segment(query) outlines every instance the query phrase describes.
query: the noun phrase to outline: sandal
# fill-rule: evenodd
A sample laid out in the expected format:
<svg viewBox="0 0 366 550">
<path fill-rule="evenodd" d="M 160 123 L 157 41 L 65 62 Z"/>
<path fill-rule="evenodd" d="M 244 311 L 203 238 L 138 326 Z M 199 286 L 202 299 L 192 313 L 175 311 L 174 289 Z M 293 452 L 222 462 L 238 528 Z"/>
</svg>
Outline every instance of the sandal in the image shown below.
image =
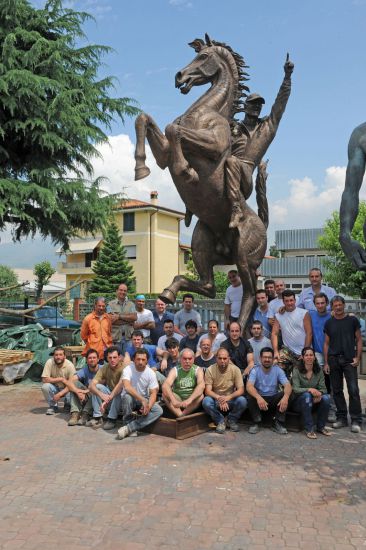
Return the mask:
<svg viewBox="0 0 366 550">
<path fill-rule="evenodd" d="M 312 432 L 306 432 L 306 436 L 310 439 L 317 439 L 317 436 L 315 432 L 311 431 Z"/>
<path fill-rule="evenodd" d="M 332 432 L 327 428 L 325 427 L 319 430 L 317 430 L 318 432 L 319 433 L 325 436 L 331 436 L 332 434 Z"/>
</svg>

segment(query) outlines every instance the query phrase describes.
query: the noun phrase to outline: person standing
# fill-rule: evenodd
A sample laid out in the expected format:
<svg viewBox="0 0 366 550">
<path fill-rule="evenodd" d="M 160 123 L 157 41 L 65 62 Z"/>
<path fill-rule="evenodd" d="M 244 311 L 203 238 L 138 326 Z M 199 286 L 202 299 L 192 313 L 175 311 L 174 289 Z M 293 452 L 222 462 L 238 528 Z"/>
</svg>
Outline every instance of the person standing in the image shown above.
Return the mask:
<svg viewBox="0 0 366 550">
<path fill-rule="evenodd" d="M 211 343 L 211 349 L 213 353 L 216 353 L 221 346 L 222 342 L 226 340 L 227 336 L 223 333 L 219 331 L 219 326 L 217 320 L 211 319 L 208 323 L 208 332 L 202 335 L 199 340 L 197 347 L 197 354 L 199 354 L 201 349 L 201 343 L 203 339 L 209 339 Z"/>
<path fill-rule="evenodd" d="M 278 311 L 284 306 L 283 302 L 282 295 L 285 290 L 285 284 L 283 280 L 279 279 L 275 281 L 275 286 L 276 296 L 269 304 L 267 315 L 268 321 L 272 328 L 275 321 L 275 316 Z"/>
<path fill-rule="evenodd" d="M 89 348 L 97 349 L 100 364 L 104 364 L 104 353 L 106 349 L 112 345 L 112 325 L 110 316 L 106 312 L 106 305 L 104 297 L 100 297 L 95 300 L 94 306 L 94 310 L 84 318 L 81 327 L 81 339 L 85 342 L 85 346 L 82 355 L 85 356 Z"/>
<path fill-rule="evenodd" d="M 128 300 L 127 294 L 128 290 L 127 285 L 122 282 L 118 287 L 116 293 L 116 299 L 109 302 L 107 307 L 112 324 L 112 339 L 113 345 L 121 346 L 121 352 L 123 355 L 125 344 L 130 339 L 133 330 L 133 326 L 137 318 L 135 307 L 132 301 Z"/>
<path fill-rule="evenodd" d="M 241 303 L 242 303 L 243 291 L 242 283 L 237 270 L 230 270 L 227 275 L 228 279 L 231 284 L 226 290 L 224 302 L 224 306 L 225 328 L 228 329 L 231 321 L 238 321 L 240 315 Z"/>
<path fill-rule="evenodd" d="M 247 376 L 254 366 L 254 360 L 253 349 L 248 341 L 241 337 L 241 327 L 239 323 L 234 321 L 230 323 L 229 330 L 229 338 L 222 343 L 221 347 L 225 349 L 229 352 L 230 359 L 241 371 L 243 376 Z"/>
<path fill-rule="evenodd" d="M 343 390 L 343 380 L 346 380 L 349 397 L 349 411 L 351 419 L 351 432 L 360 434 L 362 423 L 362 412 L 359 392 L 357 367 L 360 363 L 362 351 L 362 338 L 360 328 L 360 323 L 356 316 L 345 314 L 345 300 L 341 295 L 335 295 L 331 301 L 331 305 L 333 316 L 325 323 L 324 330 L 325 334 L 324 349 L 324 372 L 329 373 L 335 402 L 337 420 L 332 426 L 336 429 L 348 426 L 347 411 L 347 406 Z"/>
<path fill-rule="evenodd" d="M 264 285 L 264 289 L 266 293 L 268 299 L 268 303 L 269 303 L 274 299 L 276 298 L 275 285 L 275 281 L 271 279 L 269 279 L 265 281 Z"/>
<path fill-rule="evenodd" d="M 261 349 L 271 347 L 271 341 L 264 334 L 263 326 L 260 321 L 254 321 L 250 329 L 252 336 L 248 341 L 253 349 L 254 357 L 254 366 L 259 366 L 260 362 L 260 353 Z"/>
<path fill-rule="evenodd" d="M 145 296 L 142 294 L 138 294 L 135 300 L 135 304 L 137 319 L 134 324 L 134 330 L 140 330 L 143 334 L 143 340 L 150 339 L 150 330 L 155 328 L 155 323 L 153 315 L 151 311 L 145 308 Z"/>
<path fill-rule="evenodd" d="M 320 293 L 325 294 L 328 299 L 328 305 L 330 300 L 336 295 L 336 291 L 332 287 L 328 286 L 322 284 L 322 271 L 318 268 L 312 268 L 309 273 L 309 280 L 311 284 L 308 288 L 304 288 L 298 297 L 297 303 L 297 307 L 305 309 L 309 311 L 315 311 L 314 296 Z M 328 306 L 327 309 L 331 309 Z"/>
<path fill-rule="evenodd" d="M 158 298 L 155 303 L 155 308 L 152 312 L 155 324 L 155 328 L 150 329 L 150 338 L 153 345 L 157 345 L 160 337 L 164 335 L 164 331 L 163 327 L 166 320 L 174 321 L 174 317 L 173 313 L 166 311 L 166 304 L 162 300 Z"/>
<path fill-rule="evenodd" d="M 269 310 L 268 298 L 265 289 L 258 289 L 255 294 L 256 301 L 258 306 L 255 311 L 253 317 L 254 321 L 260 321 L 263 327 L 263 333 L 265 337 L 270 338 L 271 332 L 271 326 L 268 319 L 267 315 Z"/>
<path fill-rule="evenodd" d="M 179 311 L 175 313 L 174 318 L 174 332 L 184 336 L 187 334 L 185 327 L 186 322 L 190 320 L 194 320 L 197 324 L 198 329 L 198 333 L 200 333 L 202 327 L 201 318 L 199 313 L 193 309 L 194 303 L 194 295 L 187 293 L 183 295 L 182 307 Z"/>
</svg>

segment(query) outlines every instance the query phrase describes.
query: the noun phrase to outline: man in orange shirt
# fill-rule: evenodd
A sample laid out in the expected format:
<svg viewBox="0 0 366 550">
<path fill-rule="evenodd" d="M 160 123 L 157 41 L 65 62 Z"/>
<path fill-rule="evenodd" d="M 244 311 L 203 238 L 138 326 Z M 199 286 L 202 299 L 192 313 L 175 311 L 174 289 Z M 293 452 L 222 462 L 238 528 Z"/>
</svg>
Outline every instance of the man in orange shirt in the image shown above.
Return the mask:
<svg viewBox="0 0 366 550">
<path fill-rule="evenodd" d="M 85 347 L 82 354 L 85 355 L 88 349 L 92 348 L 97 350 L 99 357 L 99 363 L 104 363 L 104 352 L 108 347 L 112 346 L 112 337 L 111 328 L 112 328 L 110 316 L 106 312 L 106 304 L 104 298 L 96 298 L 94 305 L 94 311 L 86 316 L 82 322 L 81 331 L 81 338 L 85 343 Z"/>
</svg>

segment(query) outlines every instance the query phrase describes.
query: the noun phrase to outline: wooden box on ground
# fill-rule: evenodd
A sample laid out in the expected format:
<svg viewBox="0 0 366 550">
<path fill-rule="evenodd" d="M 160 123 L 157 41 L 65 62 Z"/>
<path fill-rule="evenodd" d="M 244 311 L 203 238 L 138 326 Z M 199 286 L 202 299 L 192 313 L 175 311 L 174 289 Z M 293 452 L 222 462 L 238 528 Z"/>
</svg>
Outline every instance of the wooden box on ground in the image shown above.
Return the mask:
<svg viewBox="0 0 366 550">
<path fill-rule="evenodd" d="M 210 429 L 208 425 L 210 421 L 209 417 L 203 412 L 198 412 L 190 415 L 178 418 L 168 417 L 162 416 L 154 423 L 146 427 L 143 431 L 157 435 L 174 438 L 180 440 L 195 436 L 208 431 Z"/>
</svg>

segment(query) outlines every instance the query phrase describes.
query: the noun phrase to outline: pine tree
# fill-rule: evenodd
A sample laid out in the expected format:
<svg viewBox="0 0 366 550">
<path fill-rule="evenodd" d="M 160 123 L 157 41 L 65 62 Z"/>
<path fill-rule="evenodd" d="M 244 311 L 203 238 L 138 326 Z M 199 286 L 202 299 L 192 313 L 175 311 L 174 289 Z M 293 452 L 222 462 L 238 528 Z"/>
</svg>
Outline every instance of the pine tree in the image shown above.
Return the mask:
<svg viewBox="0 0 366 550">
<path fill-rule="evenodd" d="M 114 220 L 110 220 L 105 230 L 103 244 L 98 258 L 93 267 L 93 271 L 96 275 L 91 284 L 89 290 L 89 295 L 110 297 L 114 297 L 117 288 L 122 282 L 126 284 L 130 291 L 134 289 L 135 283 L 134 272 L 126 257 L 126 250 L 123 246 L 121 236 L 119 233 L 118 228 Z"/>
<path fill-rule="evenodd" d="M 50 236 L 55 243 L 61 243 L 66 249 L 70 238 L 81 232 L 92 233 L 102 229 L 108 218 L 111 199 L 101 192 L 99 179 L 93 181 L 92 157 L 98 156 L 97 146 L 107 141 L 107 136 L 102 129 L 110 129 L 115 116 L 121 118 L 137 114 L 138 110 L 130 98 L 110 98 L 114 81 L 112 77 L 98 77 L 102 57 L 111 50 L 106 46 L 90 44 L 80 45 L 85 38 L 82 27 L 90 15 L 62 7 L 62 0 L 47 0 L 43 9 L 36 9 L 26 0 L 6 0 L 0 2 L 0 230 L 11 223 L 14 238 L 19 240 L 38 231 L 43 237 Z"/>
</svg>

